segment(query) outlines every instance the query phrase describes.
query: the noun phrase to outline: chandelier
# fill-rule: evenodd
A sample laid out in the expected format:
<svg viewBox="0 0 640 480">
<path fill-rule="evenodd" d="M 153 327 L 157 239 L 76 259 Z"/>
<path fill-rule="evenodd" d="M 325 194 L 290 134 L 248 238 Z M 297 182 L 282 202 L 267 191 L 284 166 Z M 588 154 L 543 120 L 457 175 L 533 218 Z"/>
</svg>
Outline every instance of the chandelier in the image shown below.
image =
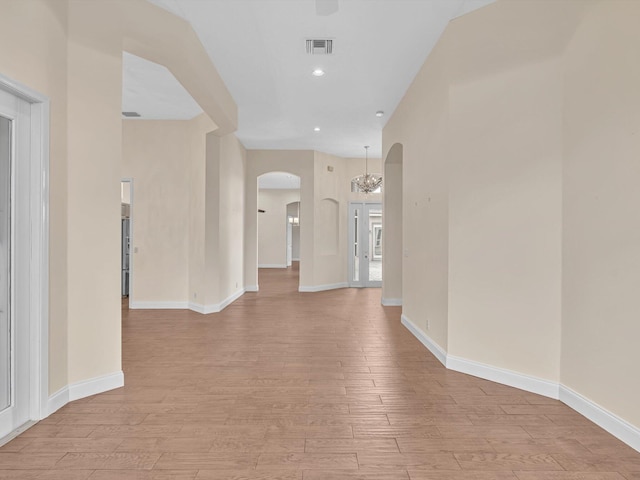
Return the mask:
<svg viewBox="0 0 640 480">
<path fill-rule="evenodd" d="M 356 177 L 353 181 L 357 187 L 359 191 L 368 194 L 373 192 L 381 186 L 382 182 L 382 176 L 378 174 L 372 174 L 368 173 L 368 152 L 369 146 L 364 146 L 365 150 L 365 173 Z"/>
</svg>

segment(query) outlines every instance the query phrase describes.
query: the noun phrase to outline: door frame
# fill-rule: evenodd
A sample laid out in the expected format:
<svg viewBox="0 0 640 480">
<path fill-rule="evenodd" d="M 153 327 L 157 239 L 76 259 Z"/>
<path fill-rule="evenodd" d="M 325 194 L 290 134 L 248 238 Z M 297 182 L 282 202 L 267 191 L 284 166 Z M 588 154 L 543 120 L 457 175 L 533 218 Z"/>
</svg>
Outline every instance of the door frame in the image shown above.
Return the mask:
<svg viewBox="0 0 640 480">
<path fill-rule="evenodd" d="M 129 183 L 130 198 L 129 221 L 129 247 L 130 245 L 129 254 L 129 294 L 128 296 L 130 304 L 133 300 L 134 284 L 133 280 L 134 276 L 133 273 L 134 268 L 133 264 L 134 254 L 134 244 L 133 240 L 134 236 L 134 181 L 133 177 L 123 177 L 121 180 L 121 184 L 125 182 Z"/>
<path fill-rule="evenodd" d="M 17 185 L 29 199 L 29 218 L 22 220 L 29 223 L 30 234 L 28 239 L 30 258 L 28 315 L 30 338 L 29 371 L 30 379 L 29 417 L 32 422 L 44 418 L 54 411 L 49 404 L 49 217 L 49 160 L 50 102 L 49 98 L 21 83 L 0 74 L 0 89 L 29 103 L 31 118 L 30 130 L 29 177 Z M 20 428 L 8 435 L 9 439 L 15 436 L 24 429 Z"/>
<path fill-rule="evenodd" d="M 352 272 L 353 272 L 354 264 L 353 255 L 351 251 L 352 246 L 351 239 L 355 235 L 353 223 L 351 217 L 351 212 L 354 206 L 362 206 L 379 205 L 382 212 L 383 203 L 378 200 L 367 200 L 363 201 L 354 201 L 348 202 L 347 220 L 348 222 L 347 234 L 348 236 L 347 240 L 348 250 L 348 279 L 349 287 L 354 288 L 380 288 L 382 282 L 378 285 L 369 285 L 369 279 L 363 279 L 361 274 L 359 277 L 360 278 L 358 282 L 353 281 Z M 374 254 L 369 251 L 370 258 Z"/>
</svg>

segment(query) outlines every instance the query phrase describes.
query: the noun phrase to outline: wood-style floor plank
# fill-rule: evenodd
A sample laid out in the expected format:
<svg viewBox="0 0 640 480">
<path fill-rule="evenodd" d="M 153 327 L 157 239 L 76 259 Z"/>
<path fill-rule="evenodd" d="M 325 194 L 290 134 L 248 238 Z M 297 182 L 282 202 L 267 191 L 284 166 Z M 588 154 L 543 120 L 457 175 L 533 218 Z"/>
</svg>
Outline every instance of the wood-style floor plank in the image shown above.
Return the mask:
<svg viewBox="0 0 640 480">
<path fill-rule="evenodd" d="M 247 293 L 219 314 L 204 315 L 180 310 L 123 310 L 123 365 L 126 387 L 70 403 L 0 449 L 0 480 L 507 480 L 640 480 L 640 454 L 558 401 L 445 369 L 400 323 L 400 307 L 381 307 L 379 289 L 345 289 L 315 293 L 297 293 L 298 269 L 260 269 L 260 293 Z"/>
</svg>

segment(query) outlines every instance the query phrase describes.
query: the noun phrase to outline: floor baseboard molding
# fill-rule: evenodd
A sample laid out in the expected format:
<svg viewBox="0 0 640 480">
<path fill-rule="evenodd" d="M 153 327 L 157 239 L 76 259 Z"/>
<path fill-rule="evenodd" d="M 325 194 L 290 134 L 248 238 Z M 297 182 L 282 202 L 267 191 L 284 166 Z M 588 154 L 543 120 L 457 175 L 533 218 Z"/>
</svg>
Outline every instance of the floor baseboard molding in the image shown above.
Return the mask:
<svg viewBox="0 0 640 480">
<path fill-rule="evenodd" d="M 259 263 L 258 268 L 280 268 L 284 269 L 288 267 L 287 266 L 286 264 L 260 264 Z"/>
<path fill-rule="evenodd" d="M 258 292 L 259 290 L 259 285 L 248 285 L 250 286 L 245 286 L 244 290 L 246 291 L 244 292 Z"/>
<path fill-rule="evenodd" d="M 402 306 L 402 299 L 400 298 L 382 298 L 380 303 L 384 306 Z"/>
<path fill-rule="evenodd" d="M 129 309 L 189 309 L 189 302 L 171 301 L 133 301 L 129 303 Z"/>
<path fill-rule="evenodd" d="M 520 389 L 526 391 L 555 399 L 559 399 L 559 384 L 554 382 L 505 369 L 458 357 L 451 355 L 447 355 L 446 367 L 449 369 Z"/>
<path fill-rule="evenodd" d="M 640 452 L 640 429 L 636 427 L 583 396 L 568 387 L 561 385 L 559 391 L 561 401 L 637 451 Z"/>
<path fill-rule="evenodd" d="M 603 408 L 592 401 L 562 384 L 481 363 L 450 355 L 413 323 L 409 318 L 402 314 L 401 323 L 448 369 L 471 375 L 498 383 L 559 400 L 593 422 L 640 453 L 640 429 Z"/>
<path fill-rule="evenodd" d="M 69 386 L 69 400 L 72 401 L 98 394 L 124 386 L 124 375 L 123 371 L 119 371 L 113 373 L 74 383 Z"/>
<path fill-rule="evenodd" d="M 187 305 L 189 309 L 198 313 L 204 314 L 219 313 L 225 308 L 232 303 L 246 292 L 246 288 L 242 288 L 231 295 L 219 303 L 215 304 L 204 305 L 191 302 Z"/>
<path fill-rule="evenodd" d="M 122 371 L 78 382 L 65 386 L 50 396 L 47 403 L 47 408 L 42 418 L 45 418 L 54 413 L 69 402 L 108 391 L 124 386 L 124 375 Z"/>
<path fill-rule="evenodd" d="M 345 288 L 349 286 L 347 282 L 343 282 L 341 283 L 329 284 L 313 286 L 299 286 L 298 292 L 318 292 L 336 289 Z"/>
<path fill-rule="evenodd" d="M 447 354 L 445 350 L 424 333 L 406 316 L 402 313 L 401 318 L 401 323 L 446 367 L 447 364 Z"/>
</svg>

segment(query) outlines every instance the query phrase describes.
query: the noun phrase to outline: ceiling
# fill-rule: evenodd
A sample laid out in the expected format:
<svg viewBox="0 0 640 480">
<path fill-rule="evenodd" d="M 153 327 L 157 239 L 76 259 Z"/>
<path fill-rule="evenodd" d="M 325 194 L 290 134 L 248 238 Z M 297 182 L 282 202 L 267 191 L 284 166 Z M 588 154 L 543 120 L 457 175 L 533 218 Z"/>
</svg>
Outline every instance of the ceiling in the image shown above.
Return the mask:
<svg viewBox="0 0 640 480">
<path fill-rule="evenodd" d="M 319 5 L 331 3 L 322 16 L 317 13 L 315 0 L 148 0 L 189 21 L 202 42 L 238 106 L 239 126 L 236 135 L 248 149 L 311 149 L 346 157 L 363 157 L 363 145 L 371 145 L 371 157 L 381 157 L 381 130 L 396 107 L 450 19 L 486 5 L 494 0 L 321 0 Z M 148 108 L 157 117 L 162 115 L 161 108 L 150 108 L 153 102 L 192 114 L 191 107 L 180 107 L 182 100 L 168 100 L 174 88 L 166 78 L 168 71 L 152 63 L 125 57 L 123 111 L 143 111 Z M 333 53 L 329 55 L 308 55 L 305 50 L 306 38 L 333 39 Z M 315 68 L 323 68 L 325 75 L 317 78 L 311 74 Z M 383 110 L 386 114 L 379 118 L 374 113 Z M 326 15 L 336 6 L 337 12 Z"/>
<path fill-rule="evenodd" d="M 300 189 L 300 177 L 284 172 L 271 172 L 260 176 L 258 179 L 258 185 L 259 189 Z"/>
</svg>

